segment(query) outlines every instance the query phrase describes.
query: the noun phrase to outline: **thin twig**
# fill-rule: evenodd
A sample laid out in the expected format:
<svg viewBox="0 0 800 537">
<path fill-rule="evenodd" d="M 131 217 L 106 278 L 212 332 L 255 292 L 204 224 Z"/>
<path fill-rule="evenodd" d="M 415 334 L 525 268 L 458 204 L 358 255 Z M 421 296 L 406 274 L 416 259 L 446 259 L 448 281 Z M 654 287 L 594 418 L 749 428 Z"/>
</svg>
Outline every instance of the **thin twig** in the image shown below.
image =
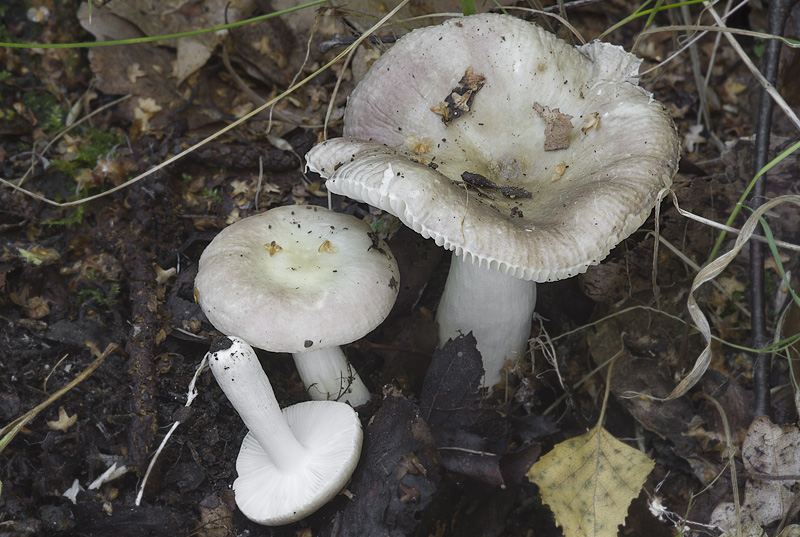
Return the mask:
<svg viewBox="0 0 800 537">
<path fill-rule="evenodd" d="M 766 325 L 766 306 L 764 280 L 764 253 L 763 244 L 753 241 L 750 245 L 750 264 L 749 268 L 751 284 L 750 302 L 752 344 L 754 348 L 763 349 L 769 342 Z M 775 105 L 764 86 L 760 93 L 755 146 L 754 169 L 758 170 L 764 167 L 768 162 L 772 113 Z M 771 356 L 759 354 L 753 357 L 753 383 L 755 403 L 753 409 L 753 416 L 769 415 L 770 405 L 769 379 Z M 791 4 L 791 0 L 772 0 L 769 9 L 769 32 L 774 35 L 782 35 Z M 765 80 L 774 87 L 777 80 L 781 43 L 773 40 L 766 43 L 765 66 Z M 752 193 L 749 204 L 754 210 L 760 206 L 765 195 L 767 174 L 763 174 L 757 181 Z"/>
</svg>

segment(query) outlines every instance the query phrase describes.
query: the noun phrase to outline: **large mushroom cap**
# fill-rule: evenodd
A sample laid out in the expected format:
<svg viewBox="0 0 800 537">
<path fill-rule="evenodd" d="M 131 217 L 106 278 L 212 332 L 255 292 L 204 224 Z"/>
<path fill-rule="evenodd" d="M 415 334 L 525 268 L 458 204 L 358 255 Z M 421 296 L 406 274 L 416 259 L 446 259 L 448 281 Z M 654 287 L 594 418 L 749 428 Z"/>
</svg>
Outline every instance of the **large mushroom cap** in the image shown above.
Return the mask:
<svg viewBox="0 0 800 537">
<path fill-rule="evenodd" d="M 642 224 L 658 199 L 658 193 L 671 184 L 679 157 L 679 139 L 666 109 L 636 83 L 640 60 L 616 46 L 597 42 L 575 48 L 532 24 L 504 15 L 482 14 L 448 21 L 442 25 L 415 30 L 402 39 L 375 64 L 350 97 L 345 118 L 345 137 L 318 144 L 307 156 L 309 168 L 327 178 L 328 189 L 393 213 L 407 225 L 446 248 L 496 270 L 528 280 L 551 281 L 571 276 L 602 260 L 614 246 Z M 476 187 L 466 184 L 471 176 Z"/>
<path fill-rule="evenodd" d="M 280 525 L 298 520 L 314 512 L 333 498 L 348 482 L 359 460 L 362 437 L 361 425 L 357 414 L 347 405 L 330 401 L 308 401 L 282 409 L 287 422 L 296 439 L 307 451 L 306 458 L 296 472 L 288 473 L 277 467 L 251 433 L 246 434 L 236 464 L 238 476 L 233 485 L 238 507 L 250 520 L 267 525 Z"/>
<path fill-rule="evenodd" d="M 382 322 L 391 309 L 397 294 L 399 277 L 397 264 L 389 249 L 371 230 L 368 224 L 354 217 L 311 206 L 284 206 L 238 221 L 220 232 L 202 254 L 195 283 L 197 300 L 210 322 L 224 334 L 235 334 L 254 346 L 275 352 L 301 353 L 348 343 L 364 336 Z"/>
</svg>

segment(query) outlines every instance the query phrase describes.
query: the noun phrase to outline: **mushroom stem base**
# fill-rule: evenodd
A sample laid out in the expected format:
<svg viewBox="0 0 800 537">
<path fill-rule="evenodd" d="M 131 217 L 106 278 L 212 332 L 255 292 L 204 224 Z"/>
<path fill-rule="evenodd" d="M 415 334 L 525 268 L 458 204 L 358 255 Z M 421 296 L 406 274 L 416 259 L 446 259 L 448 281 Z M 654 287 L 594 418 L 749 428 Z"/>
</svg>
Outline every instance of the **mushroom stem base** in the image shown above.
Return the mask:
<svg viewBox="0 0 800 537">
<path fill-rule="evenodd" d="M 462 334 L 473 333 L 482 356 L 485 373 L 484 384 L 490 388 L 504 379 L 501 374 L 507 361 L 517 362 L 527 351 L 533 313 L 536 301 L 536 282 L 524 280 L 489 269 L 462 257 L 453 255 L 449 273 L 442 298 L 439 302 L 436 319 L 439 325 L 439 346 Z"/>
<path fill-rule="evenodd" d="M 303 353 L 294 353 L 293 357 L 299 374 L 307 390 L 309 397 L 313 400 L 329 400 L 349 403 L 353 408 L 369 402 L 370 393 L 357 373 L 345 356 L 340 347 L 335 347 Z"/>
</svg>

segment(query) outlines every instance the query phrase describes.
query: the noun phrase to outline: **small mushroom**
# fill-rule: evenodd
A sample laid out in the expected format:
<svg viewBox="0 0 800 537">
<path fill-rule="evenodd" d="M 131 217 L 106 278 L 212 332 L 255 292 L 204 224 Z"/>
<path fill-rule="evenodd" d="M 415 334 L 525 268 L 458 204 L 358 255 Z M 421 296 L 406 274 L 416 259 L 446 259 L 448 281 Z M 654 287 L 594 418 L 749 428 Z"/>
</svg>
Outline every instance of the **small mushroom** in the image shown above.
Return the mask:
<svg viewBox="0 0 800 537">
<path fill-rule="evenodd" d="M 246 517 L 256 523 L 273 526 L 294 522 L 314 512 L 330 500 L 346 485 L 358 462 L 362 443 L 362 430 L 358 415 L 348 404 L 331 401 L 308 401 L 280 410 L 268 379 L 252 347 L 242 340 L 234 337 L 220 337 L 213 341 L 207 357 L 209 366 L 221 388 L 249 430 L 243 441 L 236 463 L 237 477 L 233 485 L 237 506 Z"/>
<path fill-rule="evenodd" d="M 399 290 L 399 274 L 397 264 L 387 245 L 371 232 L 369 225 L 357 218 L 313 206 L 283 206 L 241 220 L 222 230 L 202 253 L 195 283 L 196 298 L 210 322 L 222 333 L 237 336 L 254 346 L 268 351 L 292 353 L 299 373 L 312 399 L 318 400 L 335 399 L 359 406 L 369 400 L 369 391 L 347 360 L 339 346 L 365 336 L 382 322 L 390 311 Z"/>
<path fill-rule="evenodd" d="M 676 172 L 681 144 L 667 109 L 637 84 L 640 59 L 611 44 L 595 42 L 576 48 L 533 24 L 506 15 L 483 14 L 450 20 L 437 26 L 414 30 L 377 61 L 349 98 L 344 123 L 344 137 L 320 143 L 307 154 L 308 168 L 326 178 L 328 190 L 388 211 L 423 236 L 454 252 L 444 293 L 437 312 L 441 342 L 472 330 L 484 359 L 486 385 L 497 383 L 506 360 L 516 360 L 526 352 L 535 297 L 535 283 L 571 277 L 600 262 L 616 244 L 636 230 L 645 220 Z M 410 137 L 436 141 L 424 154 L 411 153 L 404 142 Z M 571 128 L 571 117 L 579 122 L 588 117 L 597 118 L 592 129 Z M 470 93 L 468 107 L 458 107 L 452 96 Z"/>
</svg>

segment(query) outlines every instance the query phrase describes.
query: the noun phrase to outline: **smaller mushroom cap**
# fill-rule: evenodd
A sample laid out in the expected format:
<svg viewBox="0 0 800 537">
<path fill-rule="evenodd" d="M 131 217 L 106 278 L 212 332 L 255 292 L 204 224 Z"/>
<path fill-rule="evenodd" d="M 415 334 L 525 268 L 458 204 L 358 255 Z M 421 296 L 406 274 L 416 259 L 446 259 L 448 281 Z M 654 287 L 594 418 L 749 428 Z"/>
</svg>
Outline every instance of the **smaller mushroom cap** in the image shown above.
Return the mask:
<svg viewBox="0 0 800 537">
<path fill-rule="evenodd" d="M 399 289 L 399 274 L 396 261 L 388 248 L 363 220 L 315 206 L 283 206 L 239 221 L 221 231 L 202 254 L 195 283 L 196 299 L 211 323 L 224 334 L 235 334 L 254 346 L 274 352 L 300 353 L 349 343 L 367 334 L 382 322 L 391 309 Z"/>
<path fill-rule="evenodd" d="M 331 401 L 308 401 L 285 408 L 283 412 L 290 428 L 298 441 L 307 451 L 306 459 L 296 473 L 285 473 L 274 465 L 251 433 L 247 434 L 242 444 L 236 464 L 238 477 L 233 484 L 238 508 L 252 521 L 270 526 L 290 523 L 309 515 L 331 500 L 347 483 L 359 460 L 362 441 L 361 425 L 357 415 L 349 405 Z"/>
</svg>

